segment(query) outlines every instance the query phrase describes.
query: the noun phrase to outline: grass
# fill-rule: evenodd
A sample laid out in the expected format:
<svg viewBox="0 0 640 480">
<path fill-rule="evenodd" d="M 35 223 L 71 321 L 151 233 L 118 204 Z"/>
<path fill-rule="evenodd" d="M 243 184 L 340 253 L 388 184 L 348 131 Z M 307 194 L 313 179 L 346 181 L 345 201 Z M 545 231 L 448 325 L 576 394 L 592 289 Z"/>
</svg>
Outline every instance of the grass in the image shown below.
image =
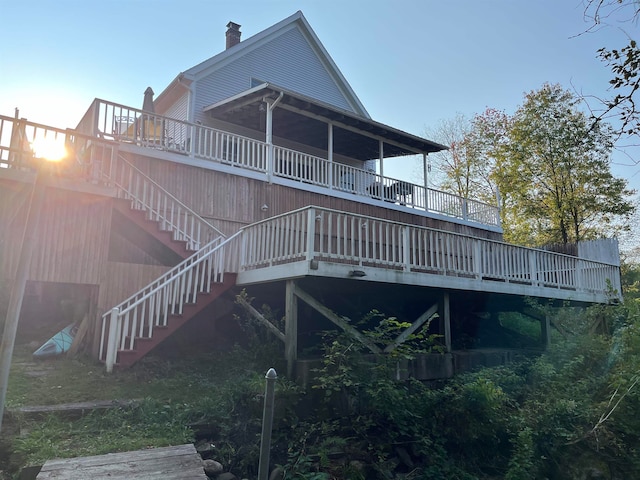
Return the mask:
<svg viewBox="0 0 640 480">
<path fill-rule="evenodd" d="M 48 459 L 91 455 L 188 443 L 194 440 L 195 433 L 192 426 L 196 424 L 216 425 L 222 434 L 227 425 L 245 424 L 250 437 L 254 426 L 260 422 L 265 371 L 272 365 L 261 360 L 264 356 L 251 354 L 238 348 L 228 352 L 216 352 L 173 361 L 149 356 L 127 370 L 107 374 L 103 365 L 88 359 L 59 358 L 43 361 L 34 361 L 29 351 L 16 348 L 7 395 L 7 411 L 22 406 L 57 404 L 99 400 L 141 399 L 135 407 L 95 411 L 79 418 L 51 415 L 37 419 L 15 416 L 10 427 L 3 426 L 4 445 L 0 444 L 0 472 L 4 469 L 15 471 L 26 465 L 40 465 Z M 229 456 L 222 445 L 219 457 Z M 285 381 L 279 381 L 279 388 L 289 388 Z M 266 355 L 266 358 L 282 358 L 280 355 Z"/>
</svg>

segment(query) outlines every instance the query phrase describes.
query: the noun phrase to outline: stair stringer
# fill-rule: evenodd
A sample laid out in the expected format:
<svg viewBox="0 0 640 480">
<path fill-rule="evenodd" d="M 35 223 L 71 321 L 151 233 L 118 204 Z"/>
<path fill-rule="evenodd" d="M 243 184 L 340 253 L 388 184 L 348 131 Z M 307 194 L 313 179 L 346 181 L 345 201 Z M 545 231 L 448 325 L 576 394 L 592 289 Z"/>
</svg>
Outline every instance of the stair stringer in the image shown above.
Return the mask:
<svg viewBox="0 0 640 480">
<path fill-rule="evenodd" d="M 122 199 L 115 199 L 113 203 L 114 216 L 116 211 L 123 218 L 133 223 L 143 232 L 151 236 L 161 244 L 172 252 L 172 256 L 176 256 L 177 260 L 166 265 L 174 265 L 194 253 L 187 248 L 187 241 L 176 239 L 172 231 L 161 228 L 161 223 L 155 220 L 148 219 L 145 211 L 134 209 L 129 201 Z"/>
<path fill-rule="evenodd" d="M 149 350 L 159 342 L 154 340 L 156 334 L 163 339 L 166 334 L 156 333 L 171 328 L 168 320 L 187 315 L 193 316 L 220 294 L 220 288 L 224 291 L 234 285 L 239 266 L 239 256 L 238 252 L 242 230 L 223 241 L 218 238 L 203 247 L 194 254 L 103 315 L 99 358 L 105 362 L 107 371 L 111 371 L 119 358 L 123 358 L 130 354 L 123 352 L 140 350 L 141 339 L 147 338 L 152 345 Z M 136 358 L 139 353 L 130 353 L 132 357 Z M 195 307 L 193 313 L 187 313 Z"/>
<path fill-rule="evenodd" d="M 213 284 L 210 293 L 206 294 L 202 294 L 197 297 L 197 302 L 185 304 L 181 315 L 170 315 L 166 326 L 162 327 L 155 327 L 152 337 L 140 337 L 134 339 L 134 346 L 133 350 L 119 350 L 117 354 L 117 358 L 115 366 L 119 368 L 126 368 L 131 366 L 141 359 L 188 322 L 195 317 L 207 307 L 226 292 L 235 286 L 237 275 L 226 273 L 223 282 Z"/>
</svg>

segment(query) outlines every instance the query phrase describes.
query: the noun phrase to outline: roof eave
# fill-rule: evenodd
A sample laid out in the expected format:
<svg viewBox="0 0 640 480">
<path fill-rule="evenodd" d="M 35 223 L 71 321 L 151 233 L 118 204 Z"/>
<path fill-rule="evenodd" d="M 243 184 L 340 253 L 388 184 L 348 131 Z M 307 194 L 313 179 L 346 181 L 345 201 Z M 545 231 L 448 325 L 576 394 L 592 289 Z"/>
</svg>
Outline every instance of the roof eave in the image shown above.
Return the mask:
<svg viewBox="0 0 640 480">
<path fill-rule="evenodd" d="M 343 123 L 345 125 L 355 122 L 355 125 L 360 125 L 359 131 L 372 133 L 380 137 L 386 138 L 391 141 L 404 143 L 408 147 L 424 154 L 433 153 L 448 149 L 448 147 L 373 120 L 367 117 L 361 116 L 303 95 L 269 84 L 265 83 L 203 108 L 204 113 L 228 106 L 234 108 L 234 103 L 239 104 L 245 99 L 249 103 L 261 98 L 267 98 L 277 96 L 281 93 L 288 97 L 298 100 L 317 107 L 315 114 L 324 118 L 329 122 L 337 124 Z M 350 119 L 349 121 L 341 121 L 336 119 L 340 117 Z"/>
</svg>

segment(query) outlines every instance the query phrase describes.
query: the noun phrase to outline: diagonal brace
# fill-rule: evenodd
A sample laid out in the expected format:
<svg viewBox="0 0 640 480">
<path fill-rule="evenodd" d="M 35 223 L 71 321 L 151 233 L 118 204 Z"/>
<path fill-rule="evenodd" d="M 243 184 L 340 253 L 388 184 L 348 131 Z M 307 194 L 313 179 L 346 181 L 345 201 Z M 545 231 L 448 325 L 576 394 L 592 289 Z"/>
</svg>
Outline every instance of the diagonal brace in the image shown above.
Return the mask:
<svg viewBox="0 0 640 480">
<path fill-rule="evenodd" d="M 432 320 L 434 318 L 438 317 L 438 304 L 436 303 L 426 311 L 414 322 L 405 330 L 391 343 L 384 349 L 384 353 L 388 353 L 392 351 L 405 341 L 417 330 L 425 323 Z"/>
<path fill-rule="evenodd" d="M 345 317 L 340 317 L 303 290 L 297 285 L 294 290 L 295 295 L 344 331 L 352 337 L 361 343 L 374 353 L 380 353 L 381 349 L 355 328 L 349 324 L 349 319 Z"/>
<path fill-rule="evenodd" d="M 269 331 L 274 334 L 277 338 L 283 342 L 285 341 L 285 335 L 274 325 L 251 305 L 242 297 L 238 296 L 236 299 L 237 303 L 241 305 L 249 314 L 265 326 L 266 326 Z"/>
</svg>

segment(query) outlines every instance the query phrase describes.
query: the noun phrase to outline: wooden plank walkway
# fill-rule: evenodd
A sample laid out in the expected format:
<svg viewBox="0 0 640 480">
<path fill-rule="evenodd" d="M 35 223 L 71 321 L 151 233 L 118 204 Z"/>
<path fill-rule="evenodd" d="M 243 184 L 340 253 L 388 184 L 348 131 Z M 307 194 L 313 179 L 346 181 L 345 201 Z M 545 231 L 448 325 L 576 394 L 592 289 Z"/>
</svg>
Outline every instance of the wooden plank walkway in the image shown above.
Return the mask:
<svg viewBox="0 0 640 480">
<path fill-rule="evenodd" d="M 128 480 L 132 479 L 141 480 L 155 480 L 160 478 L 164 480 L 208 480 L 203 468 L 203 463 L 193 444 L 149 449 L 129 452 L 113 453 L 96 456 L 49 460 L 43 466 L 35 480 L 59 479 L 72 480 Z"/>
</svg>

